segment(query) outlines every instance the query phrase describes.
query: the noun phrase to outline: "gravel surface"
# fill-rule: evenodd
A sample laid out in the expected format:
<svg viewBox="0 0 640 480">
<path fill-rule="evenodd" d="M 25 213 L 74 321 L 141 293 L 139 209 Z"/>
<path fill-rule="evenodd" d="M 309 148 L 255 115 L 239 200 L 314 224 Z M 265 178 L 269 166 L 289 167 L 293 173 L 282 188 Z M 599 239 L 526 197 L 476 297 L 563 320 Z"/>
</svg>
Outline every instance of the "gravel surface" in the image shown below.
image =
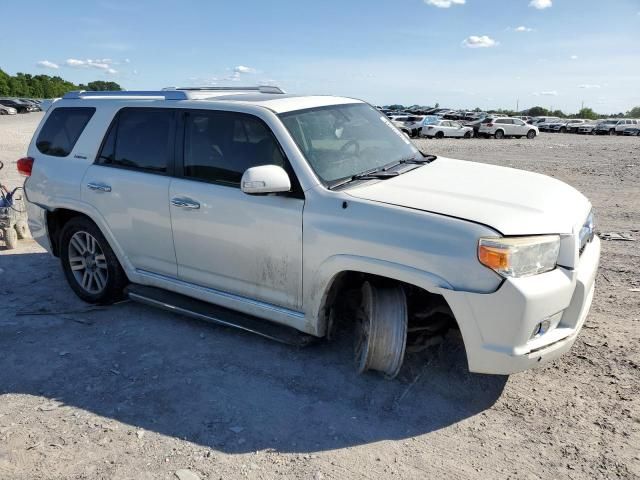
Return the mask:
<svg viewBox="0 0 640 480">
<path fill-rule="evenodd" d="M 507 377 L 468 374 L 459 341 L 453 336 L 440 345 L 410 357 L 397 380 L 389 382 L 374 374 L 355 376 L 348 339 L 298 350 L 235 331 L 205 324 L 129 302 L 105 308 L 89 308 L 75 297 L 65 283 L 59 264 L 32 241 L 23 241 L 17 250 L 0 250 L 0 460 L 0 479 L 267 479 L 276 478 L 325 479 L 447 478 L 496 479 L 552 479 L 640 478 L 640 138 L 543 134 L 534 140 L 416 140 L 425 152 L 536 171 L 554 176 L 582 190 L 596 207 L 599 232 L 628 235 L 637 241 L 603 241 L 602 261 L 592 312 L 572 351 L 547 367 Z M 0 159 L 9 165 L 0 174 L 2 183 L 18 184 L 13 162 L 22 155 L 41 114 L 0 117 Z"/>
</svg>

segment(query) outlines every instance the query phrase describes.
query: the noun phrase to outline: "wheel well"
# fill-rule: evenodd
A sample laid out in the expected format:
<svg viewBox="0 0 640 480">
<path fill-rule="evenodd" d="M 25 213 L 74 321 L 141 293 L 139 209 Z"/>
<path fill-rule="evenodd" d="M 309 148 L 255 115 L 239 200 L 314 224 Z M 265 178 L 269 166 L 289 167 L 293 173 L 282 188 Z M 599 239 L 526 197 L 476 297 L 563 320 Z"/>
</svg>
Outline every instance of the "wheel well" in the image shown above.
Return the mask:
<svg viewBox="0 0 640 480">
<path fill-rule="evenodd" d="M 60 235 L 66 223 L 73 218 L 78 217 L 84 217 L 90 219 L 87 215 L 72 210 L 64 209 L 55 209 L 57 210 L 47 212 L 46 217 L 47 229 L 52 250 L 52 254 L 58 258 L 60 254 Z"/>
<path fill-rule="evenodd" d="M 328 339 L 335 337 L 338 331 L 354 320 L 361 301 L 361 287 L 366 280 L 380 285 L 401 285 L 407 297 L 409 329 L 408 338 L 408 346 L 418 346 L 422 344 L 428 344 L 434 337 L 444 335 L 448 329 L 458 329 L 458 325 L 451 309 L 442 295 L 432 293 L 424 289 L 411 284 L 394 279 L 356 271 L 344 271 L 335 276 L 329 289 L 320 312 L 320 321 L 325 322 Z"/>
</svg>

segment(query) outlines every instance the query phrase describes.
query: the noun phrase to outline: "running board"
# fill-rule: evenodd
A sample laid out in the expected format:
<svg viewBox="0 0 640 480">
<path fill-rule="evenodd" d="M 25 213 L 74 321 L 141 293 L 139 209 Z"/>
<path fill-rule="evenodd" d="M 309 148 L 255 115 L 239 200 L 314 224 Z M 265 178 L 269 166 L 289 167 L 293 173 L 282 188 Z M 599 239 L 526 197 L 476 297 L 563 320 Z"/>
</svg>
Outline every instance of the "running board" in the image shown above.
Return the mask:
<svg viewBox="0 0 640 480">
<path fill-rule="evenodd" d="M 306 334 L 287 326 L 277 324 L 266 320 L 192 298 L 184 295 L 153 287 L 135 284 L 131 284 L 126 288 L 125 292 L 131 300 L 197 319 L 228 327 L 232 327 L 282 343 L 300 347 L 306 346 L 315 341 L 316 337 Z"/>
</svg>

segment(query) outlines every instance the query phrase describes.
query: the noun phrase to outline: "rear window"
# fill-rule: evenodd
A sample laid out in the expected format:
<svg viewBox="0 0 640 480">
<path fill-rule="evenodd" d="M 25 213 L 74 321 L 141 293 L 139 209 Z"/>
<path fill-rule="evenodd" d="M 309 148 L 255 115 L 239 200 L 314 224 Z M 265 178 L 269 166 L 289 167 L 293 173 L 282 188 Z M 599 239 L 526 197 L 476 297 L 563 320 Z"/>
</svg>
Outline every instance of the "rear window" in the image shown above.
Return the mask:
<svg viewBox="0 0 640 480">
<path fill-rule="evenodd" d="M 119 167 L 157 173 L 166 173 L 172 156 L 172 133 L 174 129 L 174 112 L 170 110 L 151 108 L 124 108 L 118 115 L 116 121 L 112 125 L 104 141 L 103 146 L 96 163 L 102 165 Z"/>
<path fill-rule="evenodd" d="M 36 143 L 36 147 L 41 153 L 52 156 L 65 157 L 69 155 L 73 149 L 78 139 L 89 121 L 95 112 L 95 108 L 81 107 L 60 107 L 52 111 L 39 134 Z"/>
</svg>

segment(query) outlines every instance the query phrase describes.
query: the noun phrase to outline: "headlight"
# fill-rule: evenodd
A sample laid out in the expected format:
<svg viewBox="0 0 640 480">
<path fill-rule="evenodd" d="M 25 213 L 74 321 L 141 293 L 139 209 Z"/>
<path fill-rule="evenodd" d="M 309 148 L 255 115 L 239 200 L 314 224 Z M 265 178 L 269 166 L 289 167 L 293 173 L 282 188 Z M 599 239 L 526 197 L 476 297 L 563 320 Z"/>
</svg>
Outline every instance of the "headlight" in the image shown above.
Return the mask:
<svg viewBox="0 0 640 480">
<path fill-rule="evenodd" d="M 556 235 L 502 238 L 480 238 L 478 248 L 478 258 L 481 263 L 505 277 L 525 277 L 553 270 L 556 266 L 560 245 L 560 237 Z"/>
</svg>

